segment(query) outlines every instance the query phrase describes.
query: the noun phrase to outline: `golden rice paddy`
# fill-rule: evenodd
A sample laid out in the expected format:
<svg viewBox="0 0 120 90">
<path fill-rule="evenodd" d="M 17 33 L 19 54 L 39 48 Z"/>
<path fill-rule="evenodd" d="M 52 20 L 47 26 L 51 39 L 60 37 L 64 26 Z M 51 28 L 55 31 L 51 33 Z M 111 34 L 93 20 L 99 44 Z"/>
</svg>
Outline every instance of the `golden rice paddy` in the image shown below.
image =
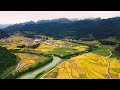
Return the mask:
<svg viewBox="0 0 120 90">
<path fill-rule="evenodd" d="M 34 54 L 20 53 L 14 53 L 16 54 L 19 61 L 19 63 L 17 67 L 17 71 L 23 70 L 27 68 L 28 67 L 29 67 L 39 62 L 44 62 L 42 61 L 49 59 L 47 57 L 35 55 Z"/>
<path fill-rule="evenodd" d="M 52 71 L 45 76 L 43 77 L 46 78 L 53 78 L 53 76 L 56 72 L 56 76 L 54 76 L 54 78 L 71 79 L 76 79 L 80 78 L 89 79 L 109 79 L 110 77 L 109 78 L 107 67 L 108 69 L 108 64 L 109 58 L 102 56 L 91 53 L 88 53 L 81 55 L 74 57 L 73 57 L 70 59 L 66 61 L 65 61 L 56 67 L 54 71 L 54 68 L 53 71 Z M 118 60 L 110 58 L 110 66 L 109 71 L 111 78 L 120 78 L 120 62 Z"/>
</svg>

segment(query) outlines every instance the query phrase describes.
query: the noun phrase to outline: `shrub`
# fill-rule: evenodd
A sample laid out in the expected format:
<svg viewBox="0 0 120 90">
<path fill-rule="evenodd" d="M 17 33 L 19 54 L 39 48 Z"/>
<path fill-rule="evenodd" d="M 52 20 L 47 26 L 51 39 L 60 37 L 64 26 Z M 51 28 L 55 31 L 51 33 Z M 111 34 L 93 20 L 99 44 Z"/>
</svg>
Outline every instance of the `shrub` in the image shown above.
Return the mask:
<svg viewBox="0 0 120 90">
<path fill-rule="evenodd" d="M 116 45 L 118 43 L 111 41 L 103 40 L 99 40 L 100 43 L 106 45 Z"/>
</svg>

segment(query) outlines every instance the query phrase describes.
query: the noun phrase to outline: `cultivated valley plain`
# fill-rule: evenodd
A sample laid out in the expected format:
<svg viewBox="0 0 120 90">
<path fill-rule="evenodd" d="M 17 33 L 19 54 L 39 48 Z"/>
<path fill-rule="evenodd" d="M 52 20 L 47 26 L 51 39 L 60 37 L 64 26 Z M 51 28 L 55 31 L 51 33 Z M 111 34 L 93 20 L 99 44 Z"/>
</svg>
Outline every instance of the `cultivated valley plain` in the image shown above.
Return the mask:
<svg viewBox="0 0 120 90">
<path fill-rule="evenodd" d="M 6 71 L 2 72 L 0 78 L 3 79 L 54 79 L 52 78 L 61 79 L 116 79 L 120 78 L 120 63 L 119 58 L 117 58 L 113 55 L 112 51 L 118 46 L 114 45 L 104 45 L 100 43 L 100 42 L 96 40 L 90 41 L 85 41 L 81 40 L 77 41 L 78 40 L 72 40 L 70 41 L 66 39 L 60 40 L 55 40 L 52 38 L 45 36 L 41 38 L 30 38 L 23 36 L 19 34 L 14 34 L 9 37 L 4 39 L 0 39 L 0 47 L 5 48 L 9 51 L 9 52 L 14 54 L 16 59 L 16 63 L 14 66 L 10 65 L 6 67 Z"/>
</svg>

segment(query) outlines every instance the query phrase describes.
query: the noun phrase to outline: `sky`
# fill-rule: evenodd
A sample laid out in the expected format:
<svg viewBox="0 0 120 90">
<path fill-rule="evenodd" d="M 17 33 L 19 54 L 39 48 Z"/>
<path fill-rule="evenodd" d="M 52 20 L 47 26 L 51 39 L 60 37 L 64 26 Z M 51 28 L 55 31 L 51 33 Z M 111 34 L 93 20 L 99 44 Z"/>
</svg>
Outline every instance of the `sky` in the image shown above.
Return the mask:
<svg viewBox="0 0 120 90">
<path fill-rule="evenodd" d="M 81 19 L 90 18 L 97 18 L 99 17 L 103 19 L 114 17 L 120 17 L 120 11 L 0 11 L 0 24 L 12 24 L 26 22 L 31 20 L 37 22 L 35 21 L 42 20 L 51 19 L 62 18 L 66 18 L 70 19 L 75 18 Z"/>
</svg>

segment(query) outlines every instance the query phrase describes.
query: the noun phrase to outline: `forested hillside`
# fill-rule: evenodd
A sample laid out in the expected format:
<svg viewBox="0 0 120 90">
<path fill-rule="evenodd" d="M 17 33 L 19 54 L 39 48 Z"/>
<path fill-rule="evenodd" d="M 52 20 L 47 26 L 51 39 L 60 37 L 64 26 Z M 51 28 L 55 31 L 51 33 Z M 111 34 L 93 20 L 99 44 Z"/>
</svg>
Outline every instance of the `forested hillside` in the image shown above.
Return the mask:
<svg viewBox="0 0 120 90">
<path fill-rule="evenodd" d="M 9 36 L 8 33 L 2 30 L 0 30 L 0 38 L 8 37 Z"/>
<path fill-rule="evenodd" d="M 17 65 L 17 60 L 15 55 L 9 51 L 4 47 L 0 47 L 0 78 L 4 78 L 2 77 L 7 75 L 5 74 L 8 74 L 12 69 L 13 68 Z"/>
<path fill-rule="evenodd" d="M 74 38 L 75 39 L 86 38 L 90 38 L 91 34 L 94 38 L 98 39 L 102 39 L 107 38 L 111 36 L 116 36 L 114 37 L 120 38 L 120 17 L 114 17 L 116 18 L 100 19 L 90 19 L 74 21 L 69 21 L 67 20 L 63 22 L 63 20 L 61 23 L 60 19 L 58 20 L 48 21 L 46 20 L 45 22 L 41 21 L 41 23 L 39 20 L 39 24 L 37 21 L 36 23 L 32 21 L 24 23 L 18 24 L 13 25 L 8 27 L 3 30 L 5 30 L 9 32 L 22 31 L 20 32 L 28 31 L 37 32 L 37 33 L 49 36 L 51 36 L 58 39 L 64 38 L 66 36 L 70 36 Z"/>
</svg>

